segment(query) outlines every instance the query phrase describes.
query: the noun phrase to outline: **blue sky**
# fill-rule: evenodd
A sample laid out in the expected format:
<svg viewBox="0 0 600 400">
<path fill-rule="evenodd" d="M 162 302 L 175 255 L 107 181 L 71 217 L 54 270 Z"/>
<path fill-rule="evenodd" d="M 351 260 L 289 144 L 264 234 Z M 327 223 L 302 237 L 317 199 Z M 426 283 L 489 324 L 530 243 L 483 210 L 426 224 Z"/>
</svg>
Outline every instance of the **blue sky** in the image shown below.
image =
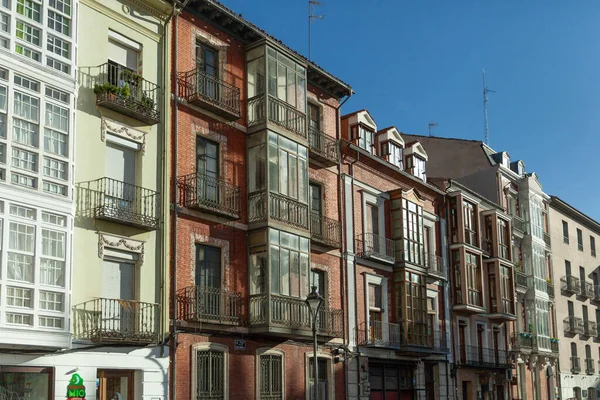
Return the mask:
<svg viewBox="0 0 600 400">
<path fill-rule="evenodd" d="M 351 85 L 357 94 L 343 107 L 344 114 L 362 108 L 369 109 L 380 128 L 393 125 L 405 133 L 426 134 L 429 121 L 438 122 L 432 133 L 437 136 L 483 140 L 482 84 L 481 69 L 485 68 L 488 87 L 497 92 L 489 94 L 489 120 L 490 144 L 496 151 L 507 150 L 513 160 L 524 159 L 527 172 L 537 172 L 546 193 L 556 195 L 600 222 L 600 196 L 598 152 L 600 145 L 600 81 L 597 77 L 600 67 L 600 1 L 596 0 L 360 0 L 325 0 L 316 12 L 325 16 L 312 24 L 312 60 Z M 303 54 L 307 54 L 307 0 L 223 0 L 224 4 Z"/>
</svg>

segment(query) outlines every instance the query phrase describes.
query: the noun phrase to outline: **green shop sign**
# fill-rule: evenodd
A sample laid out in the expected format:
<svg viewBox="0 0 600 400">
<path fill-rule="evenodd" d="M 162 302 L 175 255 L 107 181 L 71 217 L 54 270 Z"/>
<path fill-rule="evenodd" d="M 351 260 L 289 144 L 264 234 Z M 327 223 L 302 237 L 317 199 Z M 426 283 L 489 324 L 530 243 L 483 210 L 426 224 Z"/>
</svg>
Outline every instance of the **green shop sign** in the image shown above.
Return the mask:
<svg viewBox="0 0 600 400">
<path fill-rule="evenodd" d="M 81 399 L 81 400 L 85 399 L 86 395 L 85 387 L 83 383 L 83 380 L 79 374 L 73 374 L 68 386 L 67 387 L 67 393 L 66 397 L 70 400 L 77 400 Z"/>
</svg>

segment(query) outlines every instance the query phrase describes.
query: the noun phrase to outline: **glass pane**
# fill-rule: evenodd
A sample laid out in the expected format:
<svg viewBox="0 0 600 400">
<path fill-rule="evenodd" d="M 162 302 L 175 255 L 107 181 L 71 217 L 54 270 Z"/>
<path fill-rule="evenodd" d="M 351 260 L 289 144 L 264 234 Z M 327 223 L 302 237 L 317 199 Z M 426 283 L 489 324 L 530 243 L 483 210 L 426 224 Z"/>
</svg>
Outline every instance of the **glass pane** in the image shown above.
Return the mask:
<svg viewBox="0 0 600 400">
<path fill-rule="evenodd" d="M 275 294 L 279 294 L 281 290 L 280 279 L 279 253 L 279 248 L 271 245 L 271 266 L 270 270 L 271 282 L 271 292 Z"/>
<path fill-rule="evenodd" d="M 290 295 L 290 250 L 281 249 L 280 252 L 281 256 L 280 257 L 281 279 L 281 295 Z"/>
</svg>

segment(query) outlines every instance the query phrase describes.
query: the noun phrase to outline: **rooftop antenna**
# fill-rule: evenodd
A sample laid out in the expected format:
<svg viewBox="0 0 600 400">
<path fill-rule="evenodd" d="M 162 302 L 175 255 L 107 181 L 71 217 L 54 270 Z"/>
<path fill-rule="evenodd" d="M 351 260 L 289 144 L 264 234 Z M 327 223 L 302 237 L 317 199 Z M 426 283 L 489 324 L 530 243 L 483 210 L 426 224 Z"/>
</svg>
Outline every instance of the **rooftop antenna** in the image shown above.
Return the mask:
<svg viewBox="0 0 600 400">
<path fill-rule="evenodd" d="M 312 59 L 311 58 L 311 25 L 312 21 L 317 19 L 321 19 L 325 16 L 315 14 L 315 7 L 320 6 L 323 4 L 321 1 L 313 0 L 308 0 L 309 11 L 308 14 L 308 60 Z"/>
<path fill-rule="evenodd" d="M 489 145 L 489 141 L 488 120 L 488 114 L 487 107 L 488 99 L 487 94 L 491 92 L 494 93 L 496 92 L 493 90 L 488 89 L 485 82 L 485 71 L 486 70 L 482 69 L 483 87 L 483 100 L 484 120 L 485 145 Z"/>
<path fill-rule="evenodd" d="M 431 137 L 432 135 L 432 129 L 430 128 L 435 127 L 439 125 L 437 123 L 432 121 L 428 125 L 429 136 Z"/>
</svg>

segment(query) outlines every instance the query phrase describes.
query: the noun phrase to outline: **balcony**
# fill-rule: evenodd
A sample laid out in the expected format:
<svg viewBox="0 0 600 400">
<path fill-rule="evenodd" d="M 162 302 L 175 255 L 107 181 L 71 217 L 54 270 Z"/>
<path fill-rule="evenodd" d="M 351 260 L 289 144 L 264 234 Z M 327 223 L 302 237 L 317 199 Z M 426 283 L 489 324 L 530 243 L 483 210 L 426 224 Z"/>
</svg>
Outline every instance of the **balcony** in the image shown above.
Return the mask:
<svg viewBox="0 0 600 400">
<path fill-rule="evenodd" d="M 293 337 L 297 336 L 312 337 L 312 319 L 310 310 L 303 299 L 271 294 L 250 295 L 249 314 L 249 324 L 253 332 L 272 334 L 276 336 L 282 336 Z M 343 330 L 342 309 L 323 308 L 319 311 L 317 328 L 319 336 L 334 337 L 342 337 Z"/>
<path fill-rule="evenodd" d="M 313 242 L 331 248 L 340 248 L 341 244 L 340 233 L 340 222 L 333 219 L 322 216 L 315 212 L 311 212 L 311 238 Z"/>
<path fill-rule="evenodd" d="M 339 147 L 338 140 L 314 128 L 309 128 L 309 149 L 310 151 L 309 156 L 327 166 L 331 166 L 336 165 L 339 161 Z"/>
<path fill-rule="evenodd" d="M 359 346 L 390 349 L 405 353 L 445 353 L 449 351 L 448 341 L 444 332 L 438 331 L 430 331 L 426 324 L 415 324 L 411 332 L 402 333 L 403 325 L 399 324 L 380 321 L 371 321 L 371 323 L 363 322 L 357 328 L 357 342 Z"/>
<path fill-rule="evenodd" d="M 524 220 L 520 217 L 516 215 L 512 215 L 511 218 L 511 224 L 514 230 L 515 230 L 521 233 L 521 234 L 525 234 L 527 232 L 526 227 Z"/>
<path fill-rule="evenodd" d="M 580 373 L 581 371 L 580 362 L 580 358 L 578 357 L 570 357 L 571 363 L 571 372 L 574 373 Z"/>
<path fill-rule="evenodd" d="M 511 368 L 512 364 L 507 351 L 493 348 L 487 348 L 481 347 L 464 345 L 466 346 L 458 346 L 457 362 L 459 365 L 483 368 Z"/>
<path fill-rule="evenodd" d="M 160 120 L 160 116 L 158 108 L 158 101 L 160 97 L 159 86 L 142 78 L 141 76 L 129 69 L 116 64 L 106 63 L 98 67 L 98 74 L 95 78 L 95 84 L 93 89 L 96 96 L 96 104 L 130 117 L 150 125 L 157 124 Z"/>
<path fill-rule="evenodd" d="M 591 299 L 591 301 L 596 302 L 600 302 L 600 285 L 594 285 L 594 295 Z"/>
<path fill-rule="evenodd" d="M 185 207 L 192 208 L 214 214 L 220 215 L 233 220 L 239 219 L 241 207 L 240 188 L 225 181 L 220 179 L 208 176 L 205 174 L 192 173 L 178 178 L 177 181 L 179 193 L 180 204 Z"/>
<path fill-rule="evenodd" d="M 177 294 L 178 312 L 178 319 L 188 322 L 197 322 L 230 325 L 241 325 L 242 305 L 242 297 L 241 293 L 218 288 L 205 287 L 199 286 L 191 286 L 179 290 Z"/>
<path fill-rule="evenodd" d="M 395 247 L 393 241 L 382 236 L 377 235 L 373 233 L 364 233 L 356 237 L 356 254 L 360 257 L 374 259 L 378 261 L 382 261 L 388 263 L 395 263 Z"/>
<path fill-rule="evenodd" d="M 498 299 L 492 299 L 491 303 L 491 307 L 489 311 L 488 318 L 498 321 L 509 321 L 516 320 L 514 299 Z"/>
<path fill-rule="evenodd" d="M 583 297 L 592 299 L 595 295 L 594 290 L 594 286 L 592 282 L 584 281 L 580 281 L 580 287 L 581 291 L 580 296 Z"/>
<path fill-rule="evenodd" d="M 289 225 L 293 227 L 305 230 L 309 230 L 308 209 L 308 205 L 291 198 L 271 192 L 262 191 L 251 193 L 248 198 L 249 218 L 249 223 L 265 221 L 269 218 Z"/>
<path fill-rule="evenodd" d="M 533 334 L 529 333 L 524 333 L 522 332 L 518 333 L 512 332 L 510 341 L 511 347 L 511 351 L 522 352 L 530 352 L 532 349 L 536 338 Z"/>
<path fill-rule="evenodd" d="M 550 247 L 551 245 L 551 237 L 549 233 L 548 232 L 544 232 L 543 234 L 543 238 L 545 243 L 547 247 Z"/>
<path fill-rule="evenodd" d="M 526 274 L 518 270 L 515 270 L 515 280 L 517 288 L 522 288 L 526 290 L 528 289 L 528 278 Z"/>
<path fill-rule="evenodd" d="M 582 335 L 589 337 L 597 337 L 598 334 L 597 323 L 589 320 L 584 320 L 583 323 L 583 331 Z"/>
<path fill-rule="evenodd" d="M 443 266 L 443 261 L 442 257 L 430 253 L 420 252 L 412 252 L 404 250 L 405 251 L 399 251 L 396 260 L 399 263 L 405 263 L 414 265 L 428 270 L 428 273 L 433 276 L 445 279 L 445 272 Z"/>
<path fill-rule="evenodd" d="M 572 334 L 570 335 L 583 334 L 584 332 L 584 326 L 583 321 L 581 318 L 575 317 L 567 317 L 563 320 L 564 330 L 565 334 Z"/>
<path fill-rule="evenodd" d="M 84 182 L 77 184 L 77 204 L 78 212 L 81 216 L 110 221 L 146 230 L 154 230 L 159 228 L 159 195 L 156 191 L 108 178 L 101 178 L 93 181 Z"/>
<path fill-rule="evenodd" d="M 98 298 L 73 307 L 73 322 L 74 338 L 80 340 L 88 340 L 95 343 L 104 344 L 125 344 L 146 345 L 158 342 L 158 324 L 161 317 L 158 304 L 148 303 L 129 300 Z"/>
<path fill-rule="evenodd" d="M 547 288 L 546 286 L 547 293 L 550 298 L 554 298 L 555 296 L 554 289 L 554 285 L 552 281 L 548 281 L 547 279 Z"/>
<path fill-rule="evenodd" d="M 554 339 L 556 340 L 551 340 L 551 352 L 554 353 L 559 353 L 559 344 L 558 339 Z"/>
<path fill-rule="evenodd" d="M 190 71 L 178 73 L 178 95 L 190 103 L 206 109 L 230 121 L 234 121 L 240 119 L 240 89 L 215 76 L 208 75 L 207 73 L 199 69 L 194 69 Z"/>
<path fill-rule="evenodd" d="M 481 237 L 481 248 L 484 254 L 490 256 L 492 253 L 492 240 L 484 237 Z"/>
<path fill-rule="evenodd" d="M 248 99 L 248 124 L 249 128 L 266 124 L 271 123 L 292 133 L 303 139 L 307 140 L 306 115 L 292 106 L 272 96 L 263 94 Z"/>
<path fill-rule="evenodd" d="M 593 375 L 595 372 L 595 364 L 594 360 L 590 358 L 586 358 L 585 360 L 586 368 L 586 374 L 591 375 Z"/>
<path fill-rule="evenodd" d="M 465 243 L 473 246 L 477 247 L 477 232 L 476 232 L 465 227 L 464 232 L 464 239 Z"/>
<path fill-rule="evenodd" d="M 561 280 L 561 291 L 567 294 L 580 294 L 581 292 L 580 282 L 579 279 L 573 276 L 569 275 L 561 277 L 560 282 Z"/>
</svg>

